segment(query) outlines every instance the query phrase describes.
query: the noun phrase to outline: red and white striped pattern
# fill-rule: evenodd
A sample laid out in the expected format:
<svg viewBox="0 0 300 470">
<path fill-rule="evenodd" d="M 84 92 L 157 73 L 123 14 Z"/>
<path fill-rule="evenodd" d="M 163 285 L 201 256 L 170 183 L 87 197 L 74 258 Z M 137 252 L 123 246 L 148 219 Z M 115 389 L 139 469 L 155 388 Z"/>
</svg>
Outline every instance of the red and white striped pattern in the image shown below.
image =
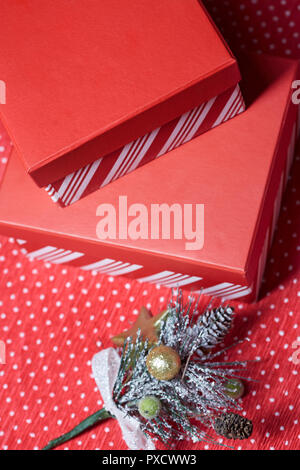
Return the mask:
<svg viewBox="0 0 300 470">
<path fill-rule="evenodd" d="M 129 263 L 106 258 L 90 264 L 80 267 L 84 270 L 89 270 L 115 276 L 121 275 L 125 275 L 143 268 L 143 266 L 135 264 L 131 264 Z"/>
<path fill-rule="evenodd" d="M 207 288 L 202 290 L 201 293 L 211 296 L 215 296 L 220 297 L 223 299 L 234 299 L 248 296 L 252 291 L 252 287 L 232 284 L 233 283 L 224 282 Z"/>
<path fill-rule="evenodd" d="M 161 156 L 187 142 L 210 129 L 215 127 L 239 114 L 245 110 L 244 102 L 238 85 L 217 96 L 186 113 L 179 118 L 155 130 L 126 145 L 120 150 L 112 153 L 76 171 L 62 179 L 49 185 L 46 190 L 53 200 L 63 206 L 68 206 L 90 193 L 110 183 L 152 160 Z"/>
<path fill-rule="evenodd" d="M 204 286 L 208 284 L 202 277 L 187 274 L 177 273 L 167 270 L 137 278 L 140 273 L 136 274 L 135 272 L 145 270 L 144 266 L 123 261 L 120 261 L 109 258 L 104 258 L 85 265 L 86 254 L 63 249 L 52 246 L 43 246 L 32 251 L 34 247 L 30 244 L 30 251 L 24 247 L 29 243 L 21 239 L 16 239 L 17 243 L 22 247 L 21 251 L 29 258 L 57 264 L 68 264 L 77 259 L 82 257 L 79 267 L 84 270 L 114 276 L 126 275 L 133 273 L 133 277 L 140 282 L 146 282 L 167 287 L 182 287 L 197 284 L 197 289 L 199 289 L 199 284 L 202 280 Z M 220 297 L 223 299 L 228 299 L 247 298 L 252 292 L 254 287 L 224 282 L 195 291 L 195 293 L 200 292 L 206 295 Z M 260 257 L 257 278 L 257 288 L 258 290 L 265 265 L 268 248 L 268 243 L 266 242 Z M 269 229 L 266 239 L 268 242 L 269 236 Z"/>
<path fill-rule="evenodd" d="M 25 248 L 23 250 L 26 254 L 26 256 L 32 259 L 40 260 L 57 264 L 67 263 L 74 260 L 84 256 L 84 254 L 80 252 L 74 252 L 70 250 L 60 249 L 56 247 L 50 246 L 46 246 L 31 252 L 27 252 Z M 22 239 L 21 245 L 25 243 Z M 20 245 L 20 241 L 19 242 Z"/>
<path fill-rule="evenodd" d="M 137 280 L 140 282 L 146 282 L 153 283 L 167 287 L 177 287 L 185 286 L 199 281 L 203 278 L 196 276 L 190 276 L 186 274 L 176 273 L 167 270 L 161 272 L 144 277 Z"/>
</svg>

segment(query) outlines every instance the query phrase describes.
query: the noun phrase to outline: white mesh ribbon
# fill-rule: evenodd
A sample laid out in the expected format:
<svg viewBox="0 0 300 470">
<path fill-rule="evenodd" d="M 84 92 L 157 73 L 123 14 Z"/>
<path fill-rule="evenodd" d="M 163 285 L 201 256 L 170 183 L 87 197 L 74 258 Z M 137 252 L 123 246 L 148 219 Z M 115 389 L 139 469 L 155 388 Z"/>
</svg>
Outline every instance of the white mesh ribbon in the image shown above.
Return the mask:
<svg viewBox="0 0 300 470">
<path fill-rule="evenodd" d="M 92 369 L 95 380 L 104 401 L 104 408 L 109 412 L 117 419 L 122 431 L 123 438 L 130 450 L 155 450 L 155 447 L 151 439 L 144 434 L 139 425 L 139 422 L 133 418 L 128 416 L 121 410 L 117 407 L 112 397 L 113 387 L 116 380 L 120 364 L 120 358 L 115 349 L 109 348 L 98 352 L 92 359 Z"/>
</svg>

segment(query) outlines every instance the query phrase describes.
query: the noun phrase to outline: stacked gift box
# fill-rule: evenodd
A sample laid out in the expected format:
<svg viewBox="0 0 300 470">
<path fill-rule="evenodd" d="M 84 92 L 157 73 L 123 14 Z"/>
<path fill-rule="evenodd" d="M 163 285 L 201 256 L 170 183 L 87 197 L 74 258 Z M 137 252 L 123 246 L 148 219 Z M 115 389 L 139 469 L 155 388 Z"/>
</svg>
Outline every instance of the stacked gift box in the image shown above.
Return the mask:
<svg viewBox="0 0 300 470">
<path fill-rule="evenodd" d="M 260 55 L 243 55 L 235 59 L 201 3 L 196 0 L 163 0 L 154 4 L 148 0 L 91 1 L 87 10 L 86 4 L 73 1 L 47 2 L 30 1 L 23 5 L 14 0 L 3 8 L 3 27 L 0 40 L 5 47 L 0 59 L 0 74 L 7 86 L 7 101 L 0 108 L 2 120 L 14 144 L 0 190 L 0 232 L 17 239 L 25 254 L 31 258 L 58 264 L 66 263 L 83 269 L 115 276 L 121 275 L 170 287 L 180 287 L 226 298 L 250 300 L 257 298 L 268 253 L 273 237 L 283 192 L 292 161 L 299 125 L 298 108 L 292 99 L 294 82 L 299 71 L 297 61 Z"/>
</svg>

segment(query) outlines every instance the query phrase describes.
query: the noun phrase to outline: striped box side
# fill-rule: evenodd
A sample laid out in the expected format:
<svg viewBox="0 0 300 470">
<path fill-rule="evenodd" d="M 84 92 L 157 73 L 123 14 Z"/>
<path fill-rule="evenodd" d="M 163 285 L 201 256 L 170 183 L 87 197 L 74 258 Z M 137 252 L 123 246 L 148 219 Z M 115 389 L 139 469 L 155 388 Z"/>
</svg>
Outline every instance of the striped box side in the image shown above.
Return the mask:
<svg viewBox="0 0 300 470">
<path fill-rule="evenodd" d="M 152 131 L 136 140 L 129 143 L 121 149 L 106 156 L 68 175 L 64 178 L 47 186 L 46 190 L 53 201 L 65 207 L 70 205 L 89 194 L 127 174 L 139 167 L 165 154 L 205 132 L 217 126 L 241 113 L 246 109 L 239 85 L 238 85 L 217 96 L 195 108 L 169 123 Z"/>
</svg>

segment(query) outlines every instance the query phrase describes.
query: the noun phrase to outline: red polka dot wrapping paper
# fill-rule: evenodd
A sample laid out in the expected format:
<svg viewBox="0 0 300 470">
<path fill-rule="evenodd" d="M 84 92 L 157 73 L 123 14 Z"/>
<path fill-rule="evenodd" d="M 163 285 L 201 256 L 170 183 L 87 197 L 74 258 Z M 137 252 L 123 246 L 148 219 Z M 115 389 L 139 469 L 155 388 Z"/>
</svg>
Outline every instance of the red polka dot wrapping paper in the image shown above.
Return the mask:
<svg viewBox="0 0 300 470">
<path fill-rule="evenodd" d="M 170 289 L 81 271 L 73 268 L 31 261 L 24 257 L 15 243 L 2 237 L 0 253 L 0 339 L 6 345 L 6 363 L 0 365 L 0 393 L 1 405 L 0 428 L 0 449 L 40 449 L 51 439 L 65 432 L 102 406 L 101 397 L 91 374 L 91 359 L 96 352 L 111 345 L 111 336 L 129 326 L 135 319 L 141 305 L 146 305 L 155 314 L 165 307 L 170 296 Z M 237 449 L 300 449 L 299 407 L 300 369 L 299 302 L 300 298 L 299 271 L 300 190 L 299 186 L 300 154 L 298 150 L 284 199 L 274 242 L 268 261 L 260 302 L 250 305 L 233 301 L 237 317 L 228 341 L 247 336 L 249 341 L 233 348 L 227 358 L 258 360 L 249 363 L 248 375 L 260 382 L 249 382 L 243 402 L 244 415 L 254 421 L 254 433 L 248 441 L 227 441 Z M 60 447 L 64 449 L 126 449 L 118 424 L 115 420 L 109 420 Z M 265 5 L 297 7 L 299 2 L 238 1 L 218 2 L 213 3 L 227 6 L 240 4 L 249 9 L 259 3 Z M 0 172 L 4 170 L 11 143 L 0 129 Z M 222 447 L 182 442 L 175 447 L 182 449 L 222 449 Z M 272 22 L 268 8 L 263 8 L 265 21 Z M 295 52 L 297 43 L 294 38 L 288 45 Z M 256 32 L 258 40 L 264 40 Z"/>
<path fill-rule="evenodd" d="M 203 0 L 203 3 L 216 23 L 233 52 L 237 54 L 242 51 L 254 51 L 259 53 L 263 52 L 298 59 L 300 58 L 300 0 Z"/>
</svg>

